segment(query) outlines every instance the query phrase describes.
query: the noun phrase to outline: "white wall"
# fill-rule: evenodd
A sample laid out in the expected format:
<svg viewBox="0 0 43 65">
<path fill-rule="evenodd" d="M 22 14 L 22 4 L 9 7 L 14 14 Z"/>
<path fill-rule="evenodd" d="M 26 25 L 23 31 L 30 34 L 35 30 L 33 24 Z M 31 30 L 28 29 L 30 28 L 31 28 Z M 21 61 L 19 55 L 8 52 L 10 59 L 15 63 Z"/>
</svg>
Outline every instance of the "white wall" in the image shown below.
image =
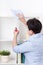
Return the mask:
<svg viewBox="0 0 43 65">
<path fill-rule="evenodd" d="M 27 29 L 25 25 L 20 22 L 21 21 L 13 17 L 0 17 L 0 41 L 12 41 L 13 39 L 14 34 L 13 33 L 16 26 L 20 32 L 19 33 L 18 37 L 18 41 L 25 40 L 26 38 L 26 29 Z"/>
<path fill-rule="evenodd" d="M 0 20 L 1 27 L 0 25 L 1 29 L 1 34 L 0 32 L 1 39 L 0 40 L 5 41 L 3 40 L 8 41 L 6 40 L 11 41 L 13 37 L 13 32 L 16 26 L 18 29 L 19 25 L 19 24 L 17 20 L 13 18 L 4 17 L 0 17 L 1 22 Z"/>
<path fill-rule="evenodd" d="M 19 9 L 23 11 L 24 15 L 27 17 L 39 17 L 41 20 L 43 17 L 43 0 L 0 0 L 0 16 L 5 17 L 13 17 L 14 15 L 11 11 L 11 9 L 18 10 L 16 9 L 20 10 Z M 43 19 L 42 22 L 43 24 Z"/>
<path fill-rule="evenodd" d="M 0 0 L 0 16 L 13 16 L 10 10 L 11 9 L 21 9 L 23 11 L 24 15 L 29 16 L 38 16 L 43 15 L 43 0 Z"/>
</svg>

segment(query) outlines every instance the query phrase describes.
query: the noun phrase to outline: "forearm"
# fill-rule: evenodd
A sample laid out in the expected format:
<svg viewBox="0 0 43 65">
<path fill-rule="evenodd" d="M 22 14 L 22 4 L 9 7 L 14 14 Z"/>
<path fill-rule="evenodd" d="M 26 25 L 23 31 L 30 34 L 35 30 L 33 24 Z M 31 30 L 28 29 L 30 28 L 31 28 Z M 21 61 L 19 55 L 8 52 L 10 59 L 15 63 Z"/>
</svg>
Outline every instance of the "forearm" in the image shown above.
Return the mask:
<svg viewBox="0 0 43 65">
<path fill-rule="evenodd" d="M 18 37 L 14 36 L 12 44 L 12 48 L 13 47 L 17 45 L 17 38 Z"/>
<path fill-rule="evenodd" d="M 26 25 L 26 21 L 25 18 L 19 18 L 22 23 Z"/>
</svg>

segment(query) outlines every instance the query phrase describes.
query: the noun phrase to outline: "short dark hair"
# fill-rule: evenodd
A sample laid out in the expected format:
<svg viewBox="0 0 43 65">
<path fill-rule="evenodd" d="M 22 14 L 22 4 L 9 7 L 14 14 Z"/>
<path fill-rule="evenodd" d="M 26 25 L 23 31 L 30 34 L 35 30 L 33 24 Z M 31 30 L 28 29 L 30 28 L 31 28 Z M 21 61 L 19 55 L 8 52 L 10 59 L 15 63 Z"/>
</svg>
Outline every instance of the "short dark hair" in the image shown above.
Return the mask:
<svg viewBox="0 0 43 65">
<path fill-rule="evenodd" d="M 31 19 L 30 18 L 27 22 L 28 29 L 31 30 L 36 34 L 41 32 L 42 26 L 41 22 L 37 19 L 35 18 Z"/>
</svg>

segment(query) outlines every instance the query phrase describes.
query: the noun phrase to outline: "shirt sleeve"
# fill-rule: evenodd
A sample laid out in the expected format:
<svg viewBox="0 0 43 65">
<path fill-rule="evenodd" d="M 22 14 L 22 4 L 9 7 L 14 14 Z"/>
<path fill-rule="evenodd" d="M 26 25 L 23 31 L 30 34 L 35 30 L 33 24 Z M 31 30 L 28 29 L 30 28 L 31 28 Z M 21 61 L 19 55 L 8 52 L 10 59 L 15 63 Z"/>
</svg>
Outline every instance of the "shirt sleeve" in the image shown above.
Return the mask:
<svg viewBox="0 0 43 65">
<path fill-rule="evenodd" d="M 32 50 L 32 46 L 31 42 L 25 42 L 21 44 L 16 46 L 13 48 L 14 52 L 19 53 L 24 53 L 28 52 Z"/>
</svg>

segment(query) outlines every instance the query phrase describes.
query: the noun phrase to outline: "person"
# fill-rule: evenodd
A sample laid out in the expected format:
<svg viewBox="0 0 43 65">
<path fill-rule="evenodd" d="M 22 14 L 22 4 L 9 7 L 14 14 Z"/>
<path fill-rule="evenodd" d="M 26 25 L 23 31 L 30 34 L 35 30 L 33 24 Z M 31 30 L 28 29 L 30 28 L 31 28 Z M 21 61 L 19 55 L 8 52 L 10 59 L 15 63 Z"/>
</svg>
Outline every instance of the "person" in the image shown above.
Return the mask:
<svg viewBox="0 0 43 65">
<path fill-rule="evenodd" d="M 23 64 L 28 65 L 43 65 L 43 34 L 41 32 L 42 28 L 42 24 L 41 23 L 38 19 L 34 18 L 30 19 L 26 22 L 25 18 L 23 14 L 17 14 L 17 16 L 18 16 L 20 21 L 25 24 L 28 28 L 28 33 L 30 36 L 28 40 L 22 44 L 18 45 L 17 44 L 17 37 L 19 33 L 19 30 L 15 31 L 14 29 L 14 36 L 12 44 L 13 50 L 14 52 L 19 53 L 24 53 L 25 57 L 25 63 Z"/>
</svg>

